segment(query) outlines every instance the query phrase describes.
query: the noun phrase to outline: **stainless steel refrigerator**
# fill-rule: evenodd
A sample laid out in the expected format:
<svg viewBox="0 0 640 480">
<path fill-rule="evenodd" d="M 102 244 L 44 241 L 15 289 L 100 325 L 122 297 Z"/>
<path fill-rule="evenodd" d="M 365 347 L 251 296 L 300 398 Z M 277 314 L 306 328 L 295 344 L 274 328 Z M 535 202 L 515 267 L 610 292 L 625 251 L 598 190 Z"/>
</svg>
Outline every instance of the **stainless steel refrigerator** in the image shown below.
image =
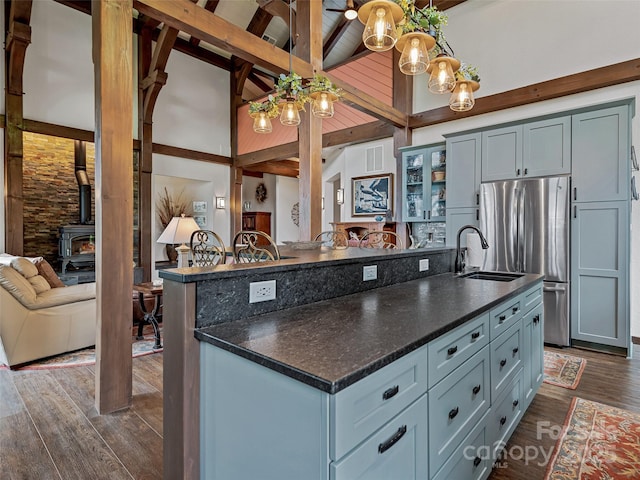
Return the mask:
<svg viewBox="0 0 640 480">
<path fill-rule="evenodd" d="M 480 227 L 490 246 L 486 253 L 483 269 L 496 271 L 538 273 L 544 275 L 544 343 L 566 346 L 570 344 L 569 287 L 569 274 L 570 251 L 569 234 L 570 193 L 569 176 L 501 181 L 481 184 Z"/>
</svg>

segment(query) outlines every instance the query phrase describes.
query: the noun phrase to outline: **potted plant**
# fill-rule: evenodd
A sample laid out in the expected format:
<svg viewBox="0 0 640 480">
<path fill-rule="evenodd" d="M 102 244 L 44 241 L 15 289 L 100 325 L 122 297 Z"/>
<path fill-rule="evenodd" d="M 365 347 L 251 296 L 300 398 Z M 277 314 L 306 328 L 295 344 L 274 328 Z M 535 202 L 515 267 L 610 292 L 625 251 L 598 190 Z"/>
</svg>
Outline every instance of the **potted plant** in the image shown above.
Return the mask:
<svg viewBox="0 0 640 480">
<path fill-rule="evenodd" d="M 275 86 L 276 94 L 279 99 L 287 101 L 289 100 L 293 100 L 295 104 L 299 109 L 304 111 L 304 104 L 308 102 L 309 98 L 305 91 L 302 77 L 294 72 L 290 72 L 289 75 L 282 74 L 281 73 Z"/>
<path fill-rule="evenodd" d="M 163 231 L 171 221 L 173 217 L 177 217 L 187 213 L 187 207 L 188 203 L 182 198 L 183 194 L 183 191 L 175 198 L 168 192 L 167 187 L 164 187 L 164 191 L 156 203 L 156 211 Z M 170 261 L 174 262 L 177 260 L 178 254 L 173 245 L 167 244 L 166 247 L 166 252 Z"/>
</svg>

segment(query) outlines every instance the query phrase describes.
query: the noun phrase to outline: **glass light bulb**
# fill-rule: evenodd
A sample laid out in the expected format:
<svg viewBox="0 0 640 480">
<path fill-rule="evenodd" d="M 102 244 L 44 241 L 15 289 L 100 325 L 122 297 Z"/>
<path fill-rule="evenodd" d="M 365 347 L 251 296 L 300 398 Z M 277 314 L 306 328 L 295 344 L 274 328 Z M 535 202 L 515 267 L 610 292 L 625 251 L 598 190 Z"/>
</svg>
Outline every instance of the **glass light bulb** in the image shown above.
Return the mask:
<svg viewBox="0 0 640 480">
<path fill-rule="evenodd" d="M 435 63 L 432 68 L 431 74 L 428 85 L 428 89 L 433 93 L 443 94 L 452 91 L 455 85 L 455 79 L 453 71 L 449 62 L 445 60 L 439 60 L 436 58 Z"/>
<path fill-rule="evenodd" d="M 357 11 L 354 9 L 349 9 L 344 12 L 344 15 L 347 20 L 354 20 L 356 17 L 357 19 Z"/>
<path fill-rule="evenodd" d="M 429 63 L 428 52 L 424 42 L 419 36 L 414 36 L 406 42 L 399 60 L 399 67 L 401 72 L 407 75 L 417 75 L 426 71 Z"/>
<path fill-rule="evenodd" d="M 363 42 L 368 49 L 375 51 L 385 51 L 391 49 L 395 44 L 397 40 L 397 34 L 395 28 L 395 23 L 390 9 L 385 6 L 374 6 L 371 11 L 362 36 Z"/>
<path fill-rule="evenodd" d="M 449 105 L 452 111 L 467 111 L 472 109 L 475 103 L 472 89 L 466 81 L 459 81 L 457 84 L 450 98 Z"/>
<path fill-rule="evenodd" d="M 280 120 L 283 125 L 290 126 L 295 126 L 299 125 L 301 120 L 298 109 L 293 99 L 287 99 L 282 111 L 281 115 Z"/>
<path fill-rule="evenodd" d="M 254 132 L 259 133 L 272 133 L 272 126 L 271 121 L 267 114 L 263 112 L 261 112 L 255 116 L 254 120 L 253 127 Z"/>
</svg>

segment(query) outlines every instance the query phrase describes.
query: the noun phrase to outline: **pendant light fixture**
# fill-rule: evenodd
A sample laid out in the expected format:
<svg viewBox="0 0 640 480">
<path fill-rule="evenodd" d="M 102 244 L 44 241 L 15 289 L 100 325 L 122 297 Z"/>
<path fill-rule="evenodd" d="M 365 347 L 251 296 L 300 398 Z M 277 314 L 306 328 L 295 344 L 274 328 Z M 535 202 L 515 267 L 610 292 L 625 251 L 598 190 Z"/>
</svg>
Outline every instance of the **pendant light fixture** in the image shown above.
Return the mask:
<svg viewBox="0 0 640 480">
<path fill-rule="evenodd" d="M 337 96 L 331 93 L 326 91 L 311 93 L 310 96 L 313 100 L 312 107 L 312 114 L 317 117 L 322 118 L 330 118 L 334 116 L 334 111 L 333 102 L 337 100 Z"/>
<path fill-rule="evenodd" d="M 435 44 L 435 39 L 427 33 L 421 32 L 413 32 L 402 35 L 395 45 L 396 49 L 401 52 L 401 56 L 399 60 L 399 67 L 401 72 L 407 75 L 417 75 L 425 72 L 430 62 L 428 52 Z"/>
<path fill-rule="evenodd" d="M 365 46 L 370 50 L 379 52 L 389 50 L 395 45 L 398 38 L 396 28 L 396 24 L 403 18 L 404 13 L 401 7 L 391 0 L 373 0 L 362 5 L 358 11 L 358 18 L 365 26 L 362 37 Z"/>
<path fill-rule="evenodd" d="M 287 97 L 282 107 L 282 112 L 280 117 L 280 121 L 282 125 L 289 126 L 296 126 L 300 124 L 301 120 L 299 112 L 298 107 L 294 98 L 292 97 Z"/>
<path fill-rule="evenodd" d="M 272 133 L 272 124 L 270 118 L 266 112 L 259 112 L 251 115 L 254 119 L 253 126 L 253 131 L 257 133 Z"/>
<path fill-rule="evenodd" d="M 460 62 L 451 56 L 449 56 L 445 53 L 441 53 L 432 60 L 427 68 L 427 72 L 431 74 L 428 83 L 428 88 L 432 93 L 443 94 L 450 92 L 454 89 L 456 79 L 454 73 L 460 68 Z"/>
<path fill-rule="evenodd" d="M 479 89 L 479 83 L 472 80 L 458 80 L 452 93 L 449 102 L 450 110 L 461 112 L 471 110 L 475 103 L 473 92 Z"/>
</svg>

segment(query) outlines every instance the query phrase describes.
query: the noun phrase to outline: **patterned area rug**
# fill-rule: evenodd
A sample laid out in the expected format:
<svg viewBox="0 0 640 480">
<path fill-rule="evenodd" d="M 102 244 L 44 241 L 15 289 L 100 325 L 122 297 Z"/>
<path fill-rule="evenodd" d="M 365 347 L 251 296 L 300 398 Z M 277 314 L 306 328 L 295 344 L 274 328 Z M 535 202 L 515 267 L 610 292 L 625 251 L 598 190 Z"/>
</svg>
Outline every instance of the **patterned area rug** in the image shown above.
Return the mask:
<svg viewBox="0 0 640 480">
<path fill-rule="evenodd" d="M 574 397 L 566 419 L 562 433 L 557 443 L 544 480 L 630 480 L 640 478 L 640 414 Z"/>
<path fill-rule="evenodd" d="M 91 347 L 84 349 L 70 352 L 60 355 L 39 360 L 14 369 L 16 370 L 32 370 L 62 368 L 92 365 L 95 364 L 95 348 Z M 155 341 L 152 328 L 151 326 L 145 326 L 143 330 L 143 340 L 136 340 L 137 327 L 133 328 L 135 332 L 132 337 L 132 357 L 138 357 L 155 353 L 162 352 L 162 348 L 158 350 L 154 349 Z M 0 368 L 9 368 L 4 365 L 0 365 Z M 162 338 L 162 326 L 161 329 L 161 340 Z"/>
<path fill-rule="evenodd" d="M 586 365 L 586 359 L 569 355 L 548 351 L 544 351 L 544 382 L 550 384 L 570 389 L 576 389 L 579 383 L 581 376 Z"/>
</svg>

